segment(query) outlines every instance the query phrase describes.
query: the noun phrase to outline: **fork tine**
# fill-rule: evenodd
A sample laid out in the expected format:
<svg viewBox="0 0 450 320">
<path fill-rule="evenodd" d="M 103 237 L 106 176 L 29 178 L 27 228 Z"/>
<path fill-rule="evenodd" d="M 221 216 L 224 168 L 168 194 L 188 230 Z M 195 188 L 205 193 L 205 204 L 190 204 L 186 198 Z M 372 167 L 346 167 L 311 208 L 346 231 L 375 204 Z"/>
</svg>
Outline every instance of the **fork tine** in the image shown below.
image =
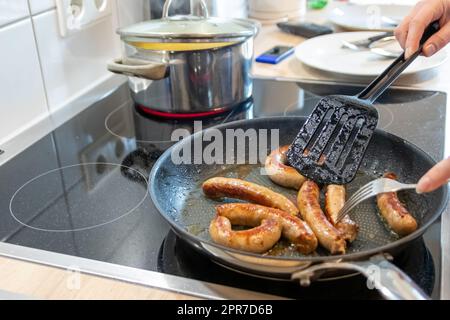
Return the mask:
<svg viewBox="0 0 450 320">
<path fill-rule="evenodd" d="M 354 201 L 354 200 L 358 198 L 362 195 L 367 194 L 365 193 L 373 191 L 373 184 L 367 184 L 367 185 L 363 187 L 350 197 L 347 201 L 348 202 Z"/>
<path fill-rule="evenodd" d="M 370 191 L 366 191 L 366 192 L 359 194 L 353 197 L 352 197 L 347 201 L 346 202 L 341 210 L 346 210 L 355 203 L 359 202 L 361 198 L 362 198 L 367 195 L 370 194 Z"/>
<path fill-rule="evenodd" d="M 401 183 L 397 181 L 391 179 L 385 178 L 379 178 L 368 183 L 362 187 L 347 200 L 342 208 L 339 212 L 335 223 L 338 223 L 344 217 L 355 207 L 362 202 L 369 198 L 377 195 L 381 193 L 394 192 L 405 189 L 413 189 L 418 185 L 414 184 L 409 184 Z"/>
<path fill-rule="evenodd" d="M 348 210 L 341 210 L 338 215 L 337 220 L 336 218 L 335 224 L 339 223 L 348 213 Z"/>
<path fill-rule="evenodd" d="M 359 193 L 355 196 L 350 199 L 349 198 L 349 202 L 351 201 L 352 202 L 359 201 L 359 199 L 369 194 L 373 193 L 373 189 L 371 188 L 369 189 L 368 189 L 360 193 Z"/>
<path fill-rule="evenodd" d="M 344 212 L 344 208 L 340 211 L 336 220 L 336 224 L 337 223 L 343 219 L 350 211 L 362 202 L 367 199 L 371 198 L 373 195 L 373 193 L 369 193 L 359 198 L 358 201 L 354 201 L 347 206 Z"/>
<path fill-rule="evenodd" d="M 376 180 L 372 181 L 365 185 L 361 188 L 347 200 L 340 212 L 337 218 L 336 223 L 340 221 L 348 212 L 361 202 L 365 200 L 366 199 L 371 197 L 374 191 L 374 185 L 376 184 Z"/>
<path fill-rule="evenodd" d="M 361 197 L 359 201 L 356 201 L 354 202 L 345 209 L 345 211 L 343 210 L 338 214 L 338 218 L 336 219 L 336 223 L 337 223 L 354 208 L 362 202 L 367 199 L 373 196 L 373 195 L 371 192 L 363 197 Z"/>
<path fill-rule="evenodd" d="M 353 194 L 350 198 L 352 198 L 359 195 L 360 194 L 366 191 L 373 189 L 373 185 L 374 185 L 373 183 L 369 183 L 359 189 L 358 191 Z"/>
<path fill-rule="evenodd" d="M 346 211 L 348 212 L 353 207 L 365 199 L 365 198 L 370 197 L 371 193 L 369 192 L 368 192 L 361 195 L 356 198 L 352 199 L 352 200 L 347 202 L 341 210 L 342 210 L 342 212 Z"/>
<path fill-rule="evenodd" d="M 363 190 L 368 188 L 372 188 L 377 182 L 377 180 L 372 180 L 374 181 L 371 181 L 366 184 L 359 189 L 358 190 L 355 194 L 356 194 Z"/>
<path fill-rule="evenodd" d="M 354 207 L 352 206 L 356 203 L 358 203 L 358 201 L 355 201 L 353 198 L 351 201 L 347 201 L 342 209 L 341 209 L 336 222 L 339 222 L 343 217 L 350 209 L 348 208 Z"/>
</svg>

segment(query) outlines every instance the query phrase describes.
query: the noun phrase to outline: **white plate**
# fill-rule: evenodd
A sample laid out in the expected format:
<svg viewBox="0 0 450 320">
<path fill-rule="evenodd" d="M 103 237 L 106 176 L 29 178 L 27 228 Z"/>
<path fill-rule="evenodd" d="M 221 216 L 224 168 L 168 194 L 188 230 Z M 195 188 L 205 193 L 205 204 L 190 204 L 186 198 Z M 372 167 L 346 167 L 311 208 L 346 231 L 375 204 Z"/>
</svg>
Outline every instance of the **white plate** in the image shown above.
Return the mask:
<svg viewBox="0 0 450 320">
<path fill-rule="evenodd" d="M 338 33 L 321 36 L 310 39 L 304 42 L 297 47 L 295 52 L 296 58 L 310 67 L 323 71 L 340 74 L 348 76 L 362 76 L 371 77 L 378 76 L 383 71 L 392 63 L 393 59 L 387 59 L 368 51 L 354 51 L 342 48 L 342 41 L 352 41 L 365 39 L 380 33 L 378 32 L 347 32 L 345 33 Z M 428 70 L 435 68 L 442 64 L 447 59 L 448 55 L 445 49 L 429 58 L 419 56 L 402 74 L 411 74 Z"/>
<path fill-rule="evenodd" d="M 348 4 L 334 8 L 329 14 L 328 19 L 335 24 L 343 28 L 350 30 L 375 30 L 392 31 L 396 26 L 387 22 L 399 22 L 412 10 L 413 6 L 401 5 L 356 5 Z"/>
</svg>

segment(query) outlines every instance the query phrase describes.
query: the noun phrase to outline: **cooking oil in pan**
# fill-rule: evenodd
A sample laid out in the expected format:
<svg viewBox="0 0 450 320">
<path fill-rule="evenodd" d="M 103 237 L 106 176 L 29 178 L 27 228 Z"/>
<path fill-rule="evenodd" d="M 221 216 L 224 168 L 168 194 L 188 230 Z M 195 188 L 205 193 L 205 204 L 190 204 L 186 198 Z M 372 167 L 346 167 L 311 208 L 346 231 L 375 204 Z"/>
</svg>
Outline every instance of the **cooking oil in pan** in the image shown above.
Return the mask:
<svg viewBox="0 0 450 320">
<path fill-rule="evenodd" d="M 376 248 L 397 240 L 398 236 L 389 229 L 379 214 L 376 203 L 376 198 L 372 198 L 357 206 L 351 214 L 352 219 L 358 224 L 360 228 L 357 239 L 352 243 L 348 245 L 347 253 L 351 253 Z M 198 181 L 185 200 L 181 212 L 180 223 L 185 226 L 188 232 L 205 240 L 211 241 L 209 234 L 209 225 L 215 214 L 215 206 L 222 203 L 237 202 L 243 202 L 236 199 L 213 200 L 204 196 L 202 189 L 202 181 Z M 297 191 L 279 186 L 272 182 L 266 175 L 261 175 L 262 167 L 258 165 L 249 165 L 226 165 L 218 167 L 216 171 L 207 178 L 220 177 L 239 178 L 267 187 L 274 191 L 283 194 L 296 204 Z M 354 181 L 347 185 L 347 198 L 368 182 L 380 177 L 384 173 L 376 170 L 372 167 L 358 172 Z M 425 211 L 427 204 L 422 201 L 419 195 L 406 192 L 401 194 L 402 199 L 420 224 L 421 218 Z M 294 247 L 283 240 L 264 255 L 290 257 L 302 256 Z M 324 249 L 319 248 L 313 255 L 329 255 Z M 321 197 L 322 201 L 324 196 L 322 191 Z"/>
</svg>

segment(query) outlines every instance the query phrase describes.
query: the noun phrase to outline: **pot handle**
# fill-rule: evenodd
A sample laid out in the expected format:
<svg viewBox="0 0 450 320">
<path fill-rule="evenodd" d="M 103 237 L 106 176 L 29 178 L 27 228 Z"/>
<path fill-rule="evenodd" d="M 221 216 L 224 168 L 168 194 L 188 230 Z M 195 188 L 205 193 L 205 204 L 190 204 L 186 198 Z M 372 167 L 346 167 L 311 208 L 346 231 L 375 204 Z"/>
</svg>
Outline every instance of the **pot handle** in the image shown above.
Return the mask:
<svg viewBox="0 0 450 320">
<path fill-rule="evenodd" d="M 162 14 L 162 18 L 166 19 L 167 18 L 169 17 L 169 9 L 173 2 L 173 0 L 166 0 L 164 4 Z M 204 19 L 206 19 L 210 16 L 209 15 L 208 9 L 204 0 L 201 0 L 199 1 L 202 8 L 203 16 Z"/>
<path fill-rule="evenodd" d="M 107 67 L 109 71 L 116 73 L 134 77 L 138 77 L 147 79 L 152 80 L 160 80 L 168 76 L 168 69 L 166 64 L 162 63 L 150 62 L 146 61 L 145 64 L 129 64 L 125 63 L 122 59 L 116 59 L 108 63 Z"/>
<path fill-rule="evenodd" d="M 407 275 L 387 259 L 392 257 L 379 254 L 368 260 L 362 261 L 336 262 L 330 262 L 314 265 L 306 269 L 296 272 L 292 274 L 292 279 L 298 279 L 301 285 L 306 286 L 310 284 L 310 278 L 317 277 L 322 273 L 331 269 L 337 269 L 354 270 L 359 272 L 367 278 L 367 285 L 369 289 L 378 289 L 385 298 L 392 300 L 426 300 L 430 299 L 416 283 Z"/>
</svg>

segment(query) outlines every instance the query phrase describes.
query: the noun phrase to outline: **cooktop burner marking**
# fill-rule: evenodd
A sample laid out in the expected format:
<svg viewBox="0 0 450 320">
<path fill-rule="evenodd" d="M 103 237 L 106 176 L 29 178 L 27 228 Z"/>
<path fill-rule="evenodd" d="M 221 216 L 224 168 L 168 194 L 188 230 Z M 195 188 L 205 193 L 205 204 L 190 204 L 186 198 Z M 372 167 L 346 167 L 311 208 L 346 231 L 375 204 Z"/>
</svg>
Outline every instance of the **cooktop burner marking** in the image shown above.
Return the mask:
<svg viewBox="0 0 450 320">
<path fill-rule="evenodd" d="M 136 112 L 131 104 L 130 106 L 130 100 L 112 111 L 106 116 L 104 123 L 106 130 L 112 135 L 116 137 L 121 139 L 123 138 L 127 139 L 131 139 L 131 136 L 126 136 L 122 134 L 119 134 L 112 129 L 110 122 L 111 117 L 124 108 L 131 108 L 130 112 Z M 228 122 L 239 110 L 239 108 L 235 108 L 223 113 L 225 117 L 223 120 L 217 122 L 215 125 L 219 125 Z M 173 143 L 177 141 L 169 140 L 143 140 L 135 139 L 136 143 L 155 144 L 160 144 Z M 200 122 L 209 120 L 206 118 L 199 118 L 198 120 L 194 119 L 189 120 Z M 174 130 L 178 128 L 178 126 L 174 126 Z M 130 134 L 134 136 L 134 132 Z"/>
<path fill-rule="evenodd" d="M 110 118 L 115 114 L 122 109 L 130 106 L 129 103 L 131 102 L 126 102 L 120 106 L 109 113 L 105 119 L 104 124 L 107 131 L 114 136 L 118 137 L 119 138 L 123 138 L 130 139 L 130 137 L 128 137 L 118 134 L 112 130 L 109 124 Z M 161 141 L 155 140 L 140 140 L 136 139 L 137 144 L 138 143 L 146 143 L 161 144 L 174 142 L 171 140 L 159 140 Z"/>
<path fill-rule="evenodd" d="M 379 125 L 378 129 L 383 129 L 383 130 L 387 128 L 392 124 L 394 120 L 394 116 L 393 111 L 388 107 L 390 106 L 381 105 L 377 105 L 377 108 L 382 110 L 382 112 L 379 112 L 380 119 L 379 120 L 379 124 L 383 124 L 381 125 Z"/>
<path fill-rule="evenodd" d="M 21 186 L 12 196 L 9 203 L 9 207 L 10 213 L 14 220 L 15 220 L 22 225 L 32 229 L 48 232 L 64 232 L 85 231 L 113 223 L 127 216 L 141 206 L 148 196 L 148 182 L 147 177 L 137 170 L 127 166 L 113 163 L 94 162 L 92 163 L 85 163 L 66 166 L 45 172 L 31 179 Z M 35 181 L 43 177 L 59 171 L 60 172 L 71 168 L 82 167 L 85 166 L 95 166 L 95 168 L 104 168 L 108 166 L 112 166 L 121 169 L 131 170 L 141 177 L 138 180 L 146 182 L 146 187 L 141 200 L 140 198 L 136 205 L 119 216 L 107 221 L 90 226 L 68 229 L 54 229 L 38 227 L 33 226 L 28 223 L 23 221 L 17 217 L 17 212 L 15 213 L 13 209 L 13 203 L 17 196 L 22 190 Z M 68 190 L 64 190 L 66 196 L 71 191 L 72 187 Z M 92 214 L 99 214 L 93 211 Z M 35 216 L 30 220 L 34 220 Z M 110 172 L 114 172 L 111 169 Z"/>
<path fill-rule="evenodd" d="M 288 112 L 295 111 L 296 110 L 292 110 L 292 108 L 297 106 L 299 105 L 299 101 L 298 100 L 290 104 L 285 108 L 283 112 L 283 116 L 289 116 Z M 313 104 L 317 104 L 318 102 L 322 97 L 317 95 L 313 95 L 313 96 L 307 98 L 303 98 L 301 101 L 303 106 L 306 105 L 307 102 L 316 100 L 317 102 Z M 306 116 L 308 115 L 303 115 Z"/>
</svg>

